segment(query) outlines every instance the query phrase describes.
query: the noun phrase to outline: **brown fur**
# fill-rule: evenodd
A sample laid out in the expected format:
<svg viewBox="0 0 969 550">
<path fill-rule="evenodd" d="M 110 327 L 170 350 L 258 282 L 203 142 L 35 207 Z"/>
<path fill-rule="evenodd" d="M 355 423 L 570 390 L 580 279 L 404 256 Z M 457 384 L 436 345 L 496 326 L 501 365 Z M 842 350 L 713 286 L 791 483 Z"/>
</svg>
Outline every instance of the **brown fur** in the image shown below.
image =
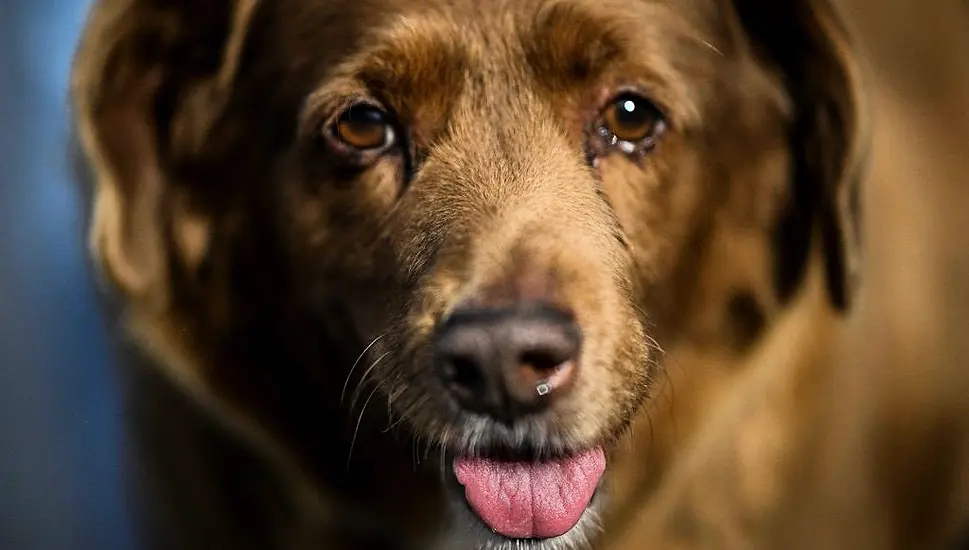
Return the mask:
<svg viewBox="0 0 969 550">
<path fill-rule="evenodd" d="M 859 60 L 836 12 L 823 0 L 780 3 L 752 0 L 602 2 L 581 0 L 506 2 L 375 0 L 312 2 L 102 0 L 95 6 L 77 57 L 72 86 L 82 144 L 96 180 L 91 236 L 94 254 L 123 299 L 127 329 L 152 366 L 139 370 L 130 393 L 156 494 L 151 535 L 161 548 L 362 548 L 488 547 L 488 536 L 463 531 L 438 478 L 449 454 L 499 445 L 552 455 L 603 443 L 610 448 L 609 505 L 603 512 L 604 545 L 622 532 L 664 481 L 671 465 L 693 464 L 683 453 L 722 396 L 754 391 L 741 380 L 776 377 L 814 388 L 829 370 L 798 368 L 821 350 L 798 345 L 833 331 L 855 292 L 858 249 L 857 183 L 867 140 Z M 436 323 L 463 304 L 503 305 L 528 300 L 547 300 L 573 313 L 584 334 L 581 371 L 573 391 L 546 415 L 515 432 L 463 421 L 429 372 L 429 341 Z M 319 135 L 325 124 L 358 97 L 378 102 L 394 114 L 404 146 L 391 155 L 342 157 Z M 653 150 L 624 155 L 598 140 L 594 125 L 607 100 L 631 88 L 657 104 L 669 125 Z M 768 510 L 784 480 L 750 474 L 766 458 L 744 454 L 738 491 L 752 500 L 752 516 Z M 755 434 L 776 434 L 776 454 L 787 453 L 783 414 L 758 424 Z M 751 358 L 773 346 L 788 368 L 767 369 Z M 787 324 L 805 332 L 804 340 L 776 344 Z M 769 406 L 782 409 L 791 387 L 781 383 Z"/>
<path fill-rule="evenodd" d="M 866 213 L 866 275 L 851 322 L 835 331 L 819 330 L 818 311 L 804 308 L 783 323 L 760 351 L 751 355 L 741 379 L 714 405 L 691 442 L 678 452 L 682 458 L 656 494 L 639 509 L 629 528 L 612 538 L 609 548 L 720 549 L 963 549 L 969 541 L 969 377 L 965 368 L 967 313 L 966 217 L 962 209 L 967 200 L 969 169 L 964 153 L 969 135 L 969 70 L 963 54 L 969 47 L 969 19 L 956 3 L 871 2 L 867 0 L 840 1 L 859 31 L 860 45 L 872 60 L 870 75 L 874 124 L 871 170 L 863 196 Z"/>
</svg>

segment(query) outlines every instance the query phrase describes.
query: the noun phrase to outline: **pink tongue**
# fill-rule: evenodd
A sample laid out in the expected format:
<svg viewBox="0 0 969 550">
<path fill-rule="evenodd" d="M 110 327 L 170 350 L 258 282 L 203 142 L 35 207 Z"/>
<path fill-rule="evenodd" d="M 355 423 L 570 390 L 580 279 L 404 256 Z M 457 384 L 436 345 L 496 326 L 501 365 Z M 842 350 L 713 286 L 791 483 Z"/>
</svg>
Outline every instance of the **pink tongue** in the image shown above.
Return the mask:
<svg viewBox="0 0 969 550">
<path fill-rule="evenodd" d="M 506 462 L 474 458 L 460 458 L 455 460 L 454 467 L 457 479 L 464 487 L 467 501 L 483 521 L 496 532 L 506 537 L 518 539 L 537 538 L 553 538 L 564 534 L 576 525 L 592 497 L 605 468 L 605 458 L 602 449 L 596 448 L 570 458 L 547 462 Z"/>
</svg>

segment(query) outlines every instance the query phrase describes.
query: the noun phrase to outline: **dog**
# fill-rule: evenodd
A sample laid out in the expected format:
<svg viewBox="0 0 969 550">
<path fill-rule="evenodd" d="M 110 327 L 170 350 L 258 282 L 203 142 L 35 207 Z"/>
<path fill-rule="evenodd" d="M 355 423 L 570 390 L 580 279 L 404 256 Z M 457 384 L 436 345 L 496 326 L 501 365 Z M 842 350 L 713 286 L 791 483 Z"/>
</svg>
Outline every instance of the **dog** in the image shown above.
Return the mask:
<svg viewBox="0 0 969 550">
<path fill-rule="evenodd" d="M 432 548 L 467 549 L 608 547 L 662 482 L 720 398 L 733 393 L 749 359 L 788 318 L 810 317 L 809 331 L 837 331 L 860 282 L 860 189 L 868 143 L 862 65 L 841 16 L 826 0 L 634 0 L 331 0 L 99 1 L 89 17 L 72 71 L 72 97 L 81 150 L 91 175 L 90 242 L 95 265 L 113 290 L 130 353 L 127 392 L 146 537 L 157 548 Z"/>
</svg>

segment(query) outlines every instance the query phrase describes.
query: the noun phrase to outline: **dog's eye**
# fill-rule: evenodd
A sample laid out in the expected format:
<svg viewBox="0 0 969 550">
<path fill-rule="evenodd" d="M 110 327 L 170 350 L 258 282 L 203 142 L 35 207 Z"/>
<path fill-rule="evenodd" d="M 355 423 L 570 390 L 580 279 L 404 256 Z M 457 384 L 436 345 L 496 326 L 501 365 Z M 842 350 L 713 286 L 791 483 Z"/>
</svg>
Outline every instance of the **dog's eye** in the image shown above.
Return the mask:
<svg viewBox="0 0 969 550">
<path fill-rule="evenodd" d="M 608 140 L 613 145 L 619 145 L 628 152 L 632 152 L 633 148 L 644 146 L 648 149 L 666 126 L 662 114 L 652 102 L 638 95 L 627 93 L 616 98 L 609 104 L 603 113 L 600 134 Z"/>
<path fill-rule="evenodd" d="M 394 139 L 394 133 L 387 114 L 378 108 L 370 105 L 358 104 L 351 107 L 341 114 L 334 125 L 333 133 L 337 139 L 347 146 L 361 151 L 370 150 L 386 147 L 392 144 Z"/>
</svg>

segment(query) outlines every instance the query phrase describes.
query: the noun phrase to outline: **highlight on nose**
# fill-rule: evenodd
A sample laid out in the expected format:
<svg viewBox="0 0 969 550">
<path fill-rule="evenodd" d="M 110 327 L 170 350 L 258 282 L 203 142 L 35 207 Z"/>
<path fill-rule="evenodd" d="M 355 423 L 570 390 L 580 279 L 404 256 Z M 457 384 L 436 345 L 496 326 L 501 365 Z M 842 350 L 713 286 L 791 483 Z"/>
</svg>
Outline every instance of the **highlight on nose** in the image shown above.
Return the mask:
<svg viewBox="0 0 969 550">
<path fill-rule="evenodd" d="M 472 412 L 489 415 L 507 425 L 526 415 L 540 412 L 569 390 L 575 376 L 581 344 L 581 332 L 572 315 L 546 303 L 533 302 L 498 308 L 466 307 L 456 310 L 438 325 L 434 339 L 435 369 L 446 389 L 462 408 Z"/>
</svg>

